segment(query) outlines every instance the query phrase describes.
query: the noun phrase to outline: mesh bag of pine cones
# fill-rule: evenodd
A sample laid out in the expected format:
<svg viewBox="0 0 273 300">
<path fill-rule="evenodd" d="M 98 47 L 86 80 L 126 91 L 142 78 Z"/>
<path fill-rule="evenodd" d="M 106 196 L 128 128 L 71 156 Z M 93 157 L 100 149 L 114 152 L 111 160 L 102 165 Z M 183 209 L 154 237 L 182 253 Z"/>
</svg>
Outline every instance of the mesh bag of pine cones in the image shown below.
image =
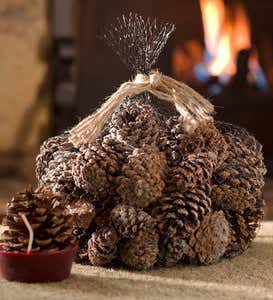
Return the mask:
<svg viewBox="0 0 273 300">
<path fill-rule="evenodd" d="M 213 264 L 224 258 L 230 258 L 241 254 L 248 248 L 263 217 L 264 202 L 262 192 L 266 170 L 260 143 L 244 129 L 228 123 L 213 121 L 213 105 L 187 86 L 152 69 L 161 51 L 174 29 L 174 25 L 145 19 L 138 15 L 132 14 L 119 18 L 116 23 L 104 30 L 103 37 L 136 76 L 135 80 L 126 83 L 104 103 L 99 110 L 62 135 L 50 138 L 42 144 L 36 163 L 36 172 L 40 190 L 58 195 L 65 206 L 65 214 L 73 217 L 73 231 L 78 241 L 79 247 L 77 262 L 96 266 L 111 265 L 123 265 L 140 270 L 160 266 L 172 266 L 179 263 L 190 264 Z"/>
</svg>

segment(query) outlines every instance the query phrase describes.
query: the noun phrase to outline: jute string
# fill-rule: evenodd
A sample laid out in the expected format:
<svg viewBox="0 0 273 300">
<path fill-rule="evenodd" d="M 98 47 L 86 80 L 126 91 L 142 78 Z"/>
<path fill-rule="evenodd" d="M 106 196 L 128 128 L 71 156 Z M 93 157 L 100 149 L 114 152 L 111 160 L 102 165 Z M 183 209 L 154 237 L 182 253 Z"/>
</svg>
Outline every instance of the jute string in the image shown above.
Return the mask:
<svg viewBox="0 0 273 300">
<path fill-rule="evenodd" d="M 211 120 L 214 109 L 213 105 L 206 99 L 187 85 L 163 74 L 157 71 L 152 71 L 149 75 L 139 74 L 136 77 L 134 81 L 130 81 L 123 83 L 117 91 L 93 114 L 85 118 L 77 125 L 70 130 L 70 140 L 76 147 L 84 143 L 90 143 L 96 140 L 108 120 L 113 113 L 127 97 L 130 97 L 147 91 L 159 99 L 165 101 L 172 103 L 183 118 L 183 123 L 186 131 L 189 132 L 193 130 L 202 122 Z"/>
</svg>

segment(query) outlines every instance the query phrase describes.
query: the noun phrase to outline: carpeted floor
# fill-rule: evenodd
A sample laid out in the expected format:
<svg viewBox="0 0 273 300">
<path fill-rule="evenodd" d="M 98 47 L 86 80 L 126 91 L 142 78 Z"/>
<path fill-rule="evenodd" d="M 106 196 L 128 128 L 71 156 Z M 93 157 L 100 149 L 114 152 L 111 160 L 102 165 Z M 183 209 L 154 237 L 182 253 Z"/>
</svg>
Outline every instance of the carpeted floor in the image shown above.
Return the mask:
<svg viewBox="0 0 273 300">
<path fill-rule="evenodd" d="M 142 272 L 130 271 L 122 269 L 118 270 L 84 266 L 74 265 L 71 277 L 64 282 L 47 284 L 27 284 L 10 282 L 0 279 L 0 300 L 74 300 L 129 299 L 206 299 L 249 299 L 273 299 L 273 222 L 264 222 L 257 237 L 248 251 L 241 256 L 231 260 L 223 260 L 219 264 L 211 266 L 183 266 L 167 269 L 158 269 Z"/>
</svg>

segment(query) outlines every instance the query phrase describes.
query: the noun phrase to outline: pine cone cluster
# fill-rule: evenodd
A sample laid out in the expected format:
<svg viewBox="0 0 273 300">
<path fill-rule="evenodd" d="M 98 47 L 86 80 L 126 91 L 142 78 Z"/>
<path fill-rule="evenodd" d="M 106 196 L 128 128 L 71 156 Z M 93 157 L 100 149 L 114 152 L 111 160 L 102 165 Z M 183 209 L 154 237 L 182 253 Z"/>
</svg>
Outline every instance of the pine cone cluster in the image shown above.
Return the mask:
<svg viewBox="0 0 273 300">
<path fill-rule="evenodd" d="M 77 262 L 99 266 L 106 265 L 112 262 L 121 263 L 131 268 L 146 269 L 156 266 L 172 266 L 179 263 L 204 264 L 216 263 L 223 257 L 231 257 L 239 254 L 247 248 L 252 240 L 263 214 L 262 188 L 264 184 L 265 168 L 260 144 L 244 129 L 225 123 L 214 122 L 203 123 L 191 133 L 186 132 L 182 117 L 174 116 L 168 118 L 162 115 L 150 104 L 141 99 L 132 98 L 126 101 L 115 111 L 101 135 L 93 144 L 83 144 L 76 149 L 69 141 L 69 134 L 49 139 L 41 148 L 41 152 L 37 158 L 37 176 L 40 187 L 44 192 L 58 194 L 65 217 L 69 217 L 73 225 L 73 232 L 78 241 L 79 247 Z"/>
<path fill-rule="evenodd" d="M 70 245 L 75 245 L 75 238 L 72 233 L 72 226 L 70 217 L 64 215 L 63 210 L 59 207 L 54 208 L 53 206 L 55 195 L 41 194 L 32 191 L 28 191 L 17 194 L 7 205 L 7 213 L 3 221 L 3 225 L 8 227 L 1 237 L 1 244 L 4 249 L 8 251 L 26 251 L 29 240 L 29 233 L 22 217 L 23 214 L 27 219 L 34 233 L 34 239 L 32 247 L 32 251 L 50 250 L 57 249 L 62 249 Z"/>
</svg>

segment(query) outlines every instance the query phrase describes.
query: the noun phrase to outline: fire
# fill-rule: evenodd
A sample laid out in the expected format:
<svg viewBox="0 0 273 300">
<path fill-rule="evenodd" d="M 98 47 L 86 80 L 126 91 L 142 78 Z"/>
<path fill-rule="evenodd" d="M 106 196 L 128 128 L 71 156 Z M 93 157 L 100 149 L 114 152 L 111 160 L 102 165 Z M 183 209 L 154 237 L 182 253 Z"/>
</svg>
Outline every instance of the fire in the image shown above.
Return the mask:
<svg viewBox="0 0 273 300">
<path fill-rule="evenodd" d="M 232 9 L 226 7 L 223 0 L 199 0 L 201 10 L 206 50 L 205 68 L 210 76 L 217 76 L 219 80 L 223 79 L 227 80 L 236 73 L 236 64 L 238 53 L 242 50 L 251 48 L 251 30 L 249 20 L 245 9 L 242 3 L 238 2 Z M 252 57 L 249 63 L 249 68 L 252 74 L 256 70 L 261 71 L 258 60 L 257 55 Z"/>
</svg>

